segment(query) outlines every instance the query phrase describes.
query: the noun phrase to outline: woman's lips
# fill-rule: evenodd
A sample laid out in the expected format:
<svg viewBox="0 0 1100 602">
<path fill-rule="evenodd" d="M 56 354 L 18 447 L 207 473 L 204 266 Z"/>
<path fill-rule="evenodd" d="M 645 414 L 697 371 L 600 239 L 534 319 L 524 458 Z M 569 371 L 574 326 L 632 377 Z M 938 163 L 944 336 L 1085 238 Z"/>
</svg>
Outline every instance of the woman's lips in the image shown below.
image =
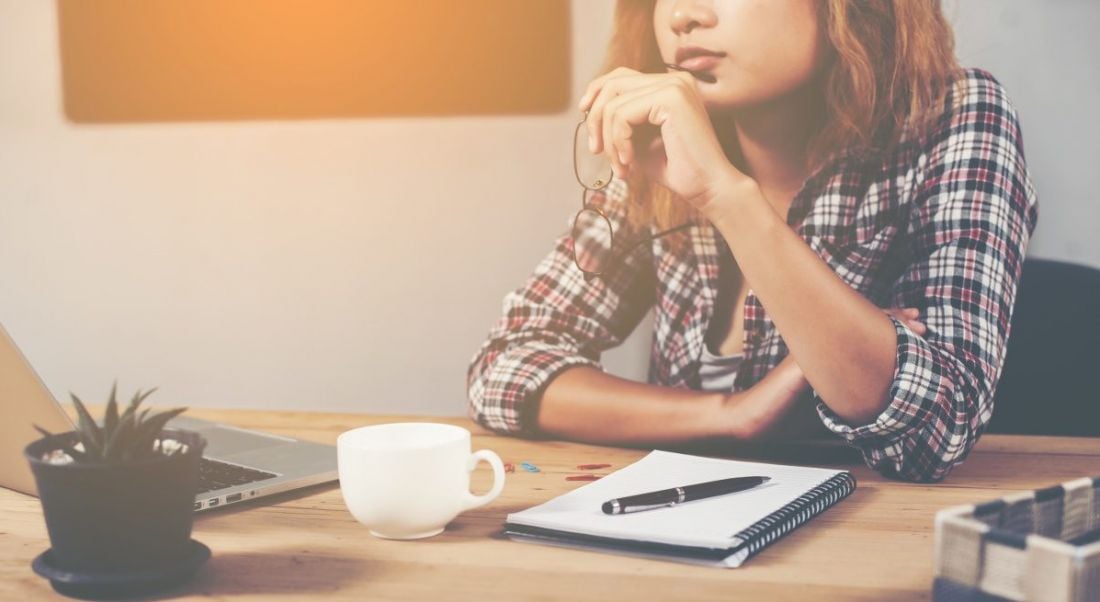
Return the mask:
<svg viewBox="0 0 1100 602">
<path fill-rule="evenodd" d="M 699 71 L 706 71 L 712 69 L 717 66 L 721 59 L 721 56 L 709 55 L 702 55 L 686 59 L 680 62 L 679 66 L 685 70 L 696 72 Z"/>
</svg>

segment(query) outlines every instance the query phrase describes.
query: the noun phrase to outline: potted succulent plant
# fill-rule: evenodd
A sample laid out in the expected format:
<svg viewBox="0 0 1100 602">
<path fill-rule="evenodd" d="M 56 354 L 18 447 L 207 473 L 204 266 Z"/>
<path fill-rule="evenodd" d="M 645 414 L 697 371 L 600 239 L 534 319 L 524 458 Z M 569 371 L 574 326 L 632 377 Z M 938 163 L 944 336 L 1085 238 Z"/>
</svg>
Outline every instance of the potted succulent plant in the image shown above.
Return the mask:
<svg viewBox="0 0 1100 602">
<path fill-rule="evenodd" d="M 110 597 L 147 593 L 175 585 L 187 578 L 209 557 L 209 549 L 191 539 L 194 498 L 205 440 L 198 433 L 164 428 L 169 420 L 185 411 L 186 407 L 152 414 L 138 406 L 155 390 L 138 391 L 121 415 L 116 398 L 117 386 L 112 388 L 101 425 L 95 421 L 79 398 L 71 395 L 78 417 L 78 430 L 54 435 L 36 426 L 44 437 L 26 446 L 25 453 L 36 480 L 52 548 L 35 559 L 34 570 L 48 578 L 58 592 L 81 597 Z"/>
</svg>

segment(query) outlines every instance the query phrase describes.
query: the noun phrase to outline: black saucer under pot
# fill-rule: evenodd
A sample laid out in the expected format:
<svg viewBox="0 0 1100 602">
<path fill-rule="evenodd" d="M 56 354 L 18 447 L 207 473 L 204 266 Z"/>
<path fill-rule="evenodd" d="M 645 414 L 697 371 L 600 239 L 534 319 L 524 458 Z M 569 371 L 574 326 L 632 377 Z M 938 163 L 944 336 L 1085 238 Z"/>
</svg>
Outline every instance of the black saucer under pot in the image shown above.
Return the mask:
<svg viewBox="0 0 1100 602">
<path fill-rule="evenodd" d="M 194 498 L 198 480 L 198 467 L 206 441 L 199 433 L 165 428 L 160 438 L 186 445 L 186 451 L 118 464 L 74 462 L 56 465 L 43 459 L 45 455 L 73 444 L 77 439 L 77 433 L 65 433 L 43 438 L 29 445 L 24 451 L 35 477 L 51 543 L 49 558 L 52 569 L 84 575 L 103 575 L 140 572 L 161 572 L 172 566 L 192 563 L 196 553 L 191 538 Z"/>
<path fill-rule="evenodd" d="M 179 563 L 155 569 L 127 571 L 99 572 L 94 571 L 82 572 L 65 571 L 54 566 L 52 550 L 47 550 L 33 560 L 32 569 L 38 574 L 48 579 L 55 590 L 67 596 L 93 600 L 128 599 L 166 592 L 189 581 L 210 556 L 210 549 L 200 542 L 191 539 L 187 557 Z"/>
</svg>

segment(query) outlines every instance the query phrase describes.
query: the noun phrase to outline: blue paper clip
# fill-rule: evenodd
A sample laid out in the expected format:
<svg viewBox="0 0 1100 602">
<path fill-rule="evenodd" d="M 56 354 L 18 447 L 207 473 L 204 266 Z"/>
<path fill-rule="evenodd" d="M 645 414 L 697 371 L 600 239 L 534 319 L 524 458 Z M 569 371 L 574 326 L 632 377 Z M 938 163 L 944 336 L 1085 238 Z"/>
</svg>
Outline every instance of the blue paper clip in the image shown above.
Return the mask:
<svg viewBox="0 0 1100 602">
<path fill-rule="evenodd" d="M 520 464 L 520 465 L 524 470 L 528 472 L 535 473 L 540 472 L 540 469 L 536 466 L 529 462 L 525 461 Z"/>
</svg>

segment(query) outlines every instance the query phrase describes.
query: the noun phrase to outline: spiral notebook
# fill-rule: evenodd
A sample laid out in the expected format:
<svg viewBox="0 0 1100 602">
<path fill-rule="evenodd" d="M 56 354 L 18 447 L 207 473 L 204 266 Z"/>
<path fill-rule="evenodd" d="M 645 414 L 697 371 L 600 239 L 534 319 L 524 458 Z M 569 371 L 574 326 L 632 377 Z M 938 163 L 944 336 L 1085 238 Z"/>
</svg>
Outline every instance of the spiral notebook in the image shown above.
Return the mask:
<svg viewBox="0 0 1100 602">
<path fill-rule="evenodd" d="M 641 460 L 603 478 L 533 508 L 507 515 L 504 534 L 518 541 L 616 552 L 721 567 L 737 567 L 757 552 L 850 494 L 857 487 L 854 477 L 846 471 L 707 458 L 655 450 Z M 621 515 L 604 515 L 600 506 L 610 499 L 651 491 L 739 476 L 770 476 L 769 483 L 745 491 L 698 500 L 671 507 Z"/>
</svg>

